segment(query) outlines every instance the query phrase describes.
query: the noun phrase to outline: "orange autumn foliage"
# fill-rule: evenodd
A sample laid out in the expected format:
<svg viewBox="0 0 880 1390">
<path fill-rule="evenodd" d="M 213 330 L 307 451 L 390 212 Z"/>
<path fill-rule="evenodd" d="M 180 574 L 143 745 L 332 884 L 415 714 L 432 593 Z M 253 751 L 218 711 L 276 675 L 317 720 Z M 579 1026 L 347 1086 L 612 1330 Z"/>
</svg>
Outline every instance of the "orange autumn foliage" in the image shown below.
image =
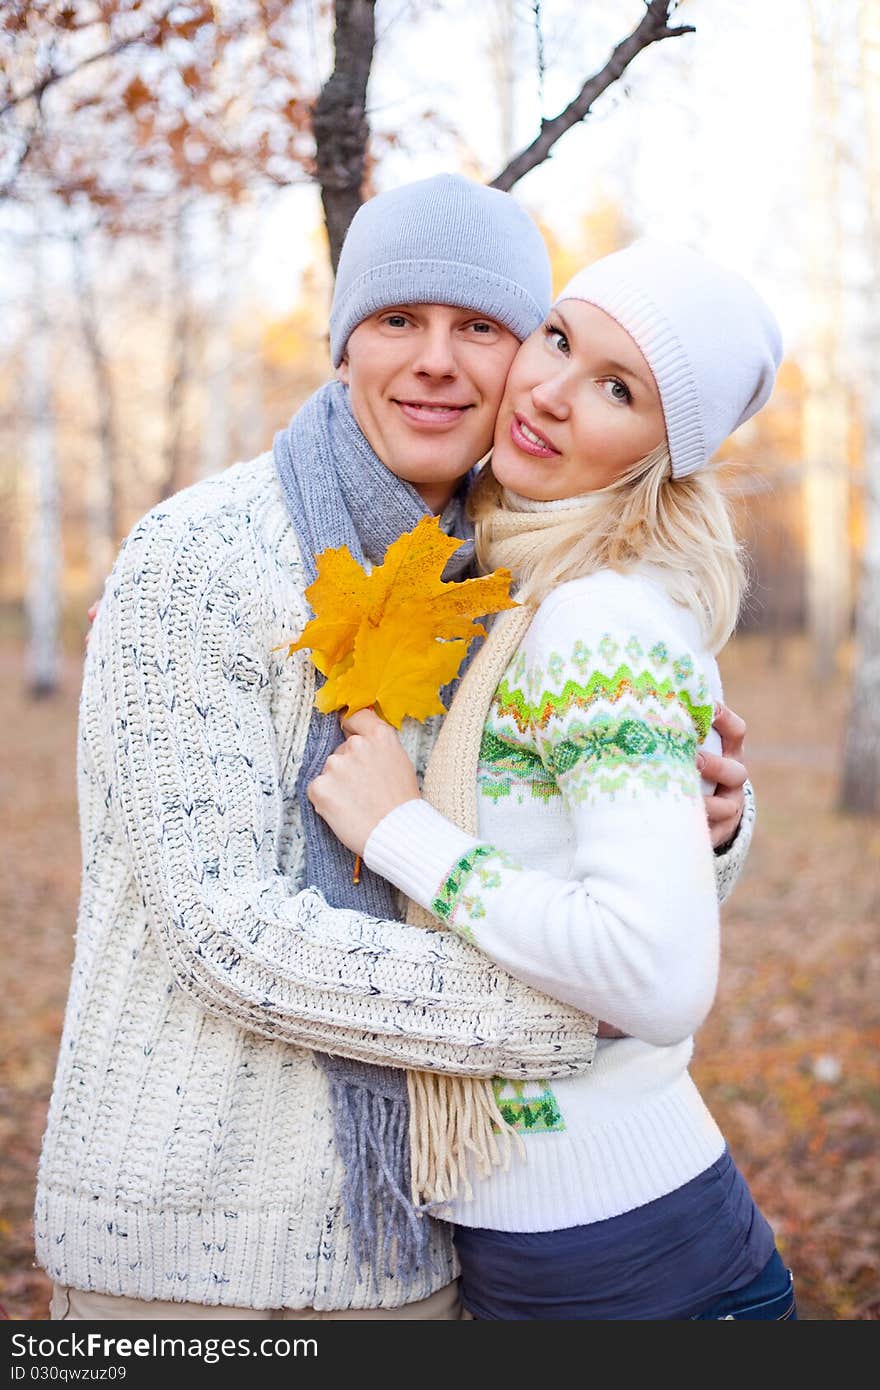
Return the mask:
<svg viewBox="0 0 880 1390">
<path fill-rule="evenodd" d="M 456 676 L 471 640 L 487 632 L 477 617 L 517 606 L 509 594 L 510 570 L 500 569 L 487 576 L 448 583 L 440 578 L 447 562 L 463 542 L 442 533 L 437 517 L 426 517 L 389 547 L 382 564 L 367 574 L 344 546 L 322 552 L 317 558 L 317 577 L 305 592 L 316 616 L 308 623 L 299 640 L 288 645 L 288 655 L 307 648 L 326 681 L 316 694 L 315 706 L 324 713 L 344 708 L 349 715 L 372 705 L 385 720 L 399 729 L 405 716 L 420 720 L 445 711 L 438 691 Z"/>
</svg>

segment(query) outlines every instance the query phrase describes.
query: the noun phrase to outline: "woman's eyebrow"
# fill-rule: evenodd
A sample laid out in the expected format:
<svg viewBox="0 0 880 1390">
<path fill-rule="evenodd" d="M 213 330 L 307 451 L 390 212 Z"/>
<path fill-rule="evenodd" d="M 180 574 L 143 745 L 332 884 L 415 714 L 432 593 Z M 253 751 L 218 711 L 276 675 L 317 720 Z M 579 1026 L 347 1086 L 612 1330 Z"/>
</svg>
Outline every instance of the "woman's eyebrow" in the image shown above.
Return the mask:
<svg viewBox="0 0 880 1390">
<path fill-rule="evenodd" d="M 612 359 L 607 359 L 603 364 L 605 369 L 633 379 L 641 385 L 649 394 L 657 389 L 653 379 L 646 379 L 638 370 Z"/>
<path fill-rule="evenodd" d="M 567 337 L 571 338 L 571 331 L 570 326 L 564 315 L 558 307 L 552 307 L 548 317 L 556 317 L 560 322 L 564 330 Z"/>
</svg>

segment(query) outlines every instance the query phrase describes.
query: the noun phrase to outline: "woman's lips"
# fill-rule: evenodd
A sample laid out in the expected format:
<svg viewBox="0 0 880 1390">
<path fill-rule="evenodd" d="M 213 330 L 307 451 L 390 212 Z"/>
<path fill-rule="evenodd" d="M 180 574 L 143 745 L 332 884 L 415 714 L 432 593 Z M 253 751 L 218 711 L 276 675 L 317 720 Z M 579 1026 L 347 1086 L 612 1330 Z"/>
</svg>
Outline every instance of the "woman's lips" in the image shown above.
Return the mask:
<svg viewBox="0 0 880 1390">
<path fill-rule="evenodd" d="M 560 451 L 554 448 L 539 431 L 535 430 L 524 417 L 514 413 L 511 423 L 510 432 L 511 441 L 522 451 L 534 457 L 551 458 L 558 456 Z"/>
<path fill-rule="evenodd" d="M 457 405 L 446 402 L 424 402 L 397 400 L 396 403 L 407 420 L 418 427 L 430 429 L 442 429 L 456 424 L 470 407 L 469 405 Z"/>
</svg>

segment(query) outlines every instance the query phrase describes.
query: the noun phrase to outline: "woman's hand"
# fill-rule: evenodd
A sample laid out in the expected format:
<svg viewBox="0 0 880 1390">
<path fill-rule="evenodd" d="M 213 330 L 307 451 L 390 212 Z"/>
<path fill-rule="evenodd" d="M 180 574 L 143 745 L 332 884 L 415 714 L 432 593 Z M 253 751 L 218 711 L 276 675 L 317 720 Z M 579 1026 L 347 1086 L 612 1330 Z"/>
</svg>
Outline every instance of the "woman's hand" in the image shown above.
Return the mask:
<svg viewBox="0 0 880 1390">
<path fill-rule="evenodd" d="M 401 744 L 397 731 L 370 709 L 364 709 L 341 723 L 347 739 L 328 759 L 322 772 L 309 783 L 307 794 L 311 803 L 341 841 L 357 855 L 361 855 L 372 831 L 389 812 L 405 802 L 420 797 L 420 792 L 412 764 Z"/>
<path fill-rule="evenodd" d="M 341 841 L 357 855 L 361 855 L 372 831 L 382 818 L 397 806 L 420 796 L 414 769 L 401 744 L 396 730 L 370 710 L 363 710 L 341 723 L 347 739 L 328 759 L 321 774 L 309 783 L 307 794 L 311 803 Z M 605 1038 L 620 1038 L 628 1036 L 615 1026 L 600 1021 L 597 1036 Z"/>
<path fill-rule="evenodd" d="M 713 724 L 722 739 L 722 754 L 699 753 L 698 766 L 702 777 L 716 784 L 715 793 L 704 798 L 713 849 L 725 846 L 736 836 L 742 816 L 745 802 L 743 786 L 748 776 L 743 759 L 743 746 L 746 730 L 745 721 L 725 705 L 719 705 Z"/>
</svg>

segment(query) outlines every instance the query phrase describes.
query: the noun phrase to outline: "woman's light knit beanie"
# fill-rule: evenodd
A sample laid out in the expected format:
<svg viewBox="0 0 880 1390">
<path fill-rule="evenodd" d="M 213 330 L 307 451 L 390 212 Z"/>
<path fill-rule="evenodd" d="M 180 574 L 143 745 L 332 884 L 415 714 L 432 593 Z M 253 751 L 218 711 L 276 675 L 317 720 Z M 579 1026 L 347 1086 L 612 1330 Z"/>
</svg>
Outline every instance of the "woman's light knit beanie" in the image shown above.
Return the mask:
<svg viewBox="0 0 880 1390">
<path fill-rule="evenodd" d="M 540 324 L 551 302 L 551 272 L 547 250 L 536 225 L 511 195 L 455 174 L 442 174 L 381 193 L 363 204 L 352 219 L 340 255 L 330 316 L 330 344 L 333 363 L 338 367 L 351 332 L 361 321 L 383 308 L 410 303 L 435 303 L 473 310 L 499 322 L 522 340 Z"/>
<path fill-rule="evenodd" d="M 707 463 L 724 440 L 741 424 L 759 411 L 770 397 L 783 351 L 780 327 L 770 309 L 748 281 L 687 247 L 646 238 L 603 258 L 574 275 L 556 301 L 581 299 L 607 312 L 635 340 L 652 371 L 661 397 L 674 478 L 686 476 Z"/>
</svg>

